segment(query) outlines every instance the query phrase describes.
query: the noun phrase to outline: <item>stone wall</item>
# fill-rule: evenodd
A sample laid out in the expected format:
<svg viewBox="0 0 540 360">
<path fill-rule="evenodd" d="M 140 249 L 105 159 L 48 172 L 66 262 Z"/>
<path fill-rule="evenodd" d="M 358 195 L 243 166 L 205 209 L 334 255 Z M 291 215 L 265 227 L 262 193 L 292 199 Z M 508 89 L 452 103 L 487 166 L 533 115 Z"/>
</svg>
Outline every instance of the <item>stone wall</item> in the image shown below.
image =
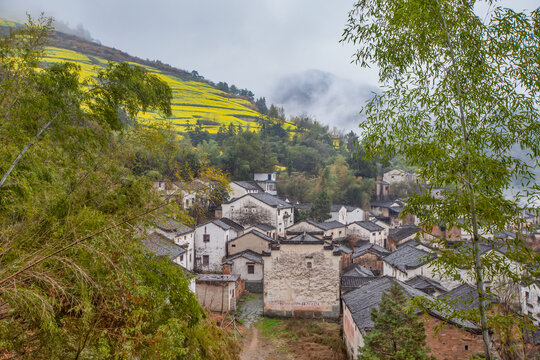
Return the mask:
<svg viewBox="0 0 540 360">
<path fill-rule="evenodd" d="M 264 289 L 263 282 L 264 281 L 247 281 L 246 279 L 245 284 L 245 290 L 251 293 L 263 293 L 263 287 Z"/>
<path fill-rule="evenodd" d="M 280 250 L 274 250 L 270 257 L 265 257 L 264 276 L 264 312 L 266 316 L 293 317 L 321 317 L 335 319 L 339 318 L 340 308 L 339 277 L 341 256 L 333 254 L 332 250 L 325 250 L 322 244 L 281 244 Z"/>
</svg>

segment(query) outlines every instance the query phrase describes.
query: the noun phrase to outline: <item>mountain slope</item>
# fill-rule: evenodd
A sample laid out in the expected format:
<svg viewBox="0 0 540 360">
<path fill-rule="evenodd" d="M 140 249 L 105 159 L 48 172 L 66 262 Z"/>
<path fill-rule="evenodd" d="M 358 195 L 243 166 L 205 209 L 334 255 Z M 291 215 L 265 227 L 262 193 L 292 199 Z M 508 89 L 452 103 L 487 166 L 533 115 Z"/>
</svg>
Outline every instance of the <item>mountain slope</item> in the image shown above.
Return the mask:
<svg viewBox="0 0 540 360">
<path fill-rule="evenodd" d="M 264 117 L 251 102 L 244 98 L 231 95 L 215 88 L 208 82 L 194 76 L 190 73 L 156 61 L 144 60 L 115 49 L 97 44 L 75 36 L 55 31 L 51 46 L 46 48 L 46 54 L 43 64 L 69 61 L 78 64 L 82 69 L 82 73 L 87 77 L 95 76 L 99 68 L 107 65 L 107 61 L 125 62 L 144 67 L 149 71 L 158 75 L 162 80 L 166 81 L 173 90 L 172 115 L 169 119 L 163 119 L 158 113 L 150 112 L 141 115 L 138 119 L 142 122 L 157 122 L 168 121 L 176 132 L 182 133 L 192 128 L 199 122 L 204 129 L 212 133 L 217 132 L 220 126 L 232 124 L 256 131 L 260 128 L 259 120 Z M 0 27 L 14 26 L 19 23 L 0 18 Z M 294 130 L 295 126 L 287 122 L 284 127 L 289 130 Z"/>
</svg>

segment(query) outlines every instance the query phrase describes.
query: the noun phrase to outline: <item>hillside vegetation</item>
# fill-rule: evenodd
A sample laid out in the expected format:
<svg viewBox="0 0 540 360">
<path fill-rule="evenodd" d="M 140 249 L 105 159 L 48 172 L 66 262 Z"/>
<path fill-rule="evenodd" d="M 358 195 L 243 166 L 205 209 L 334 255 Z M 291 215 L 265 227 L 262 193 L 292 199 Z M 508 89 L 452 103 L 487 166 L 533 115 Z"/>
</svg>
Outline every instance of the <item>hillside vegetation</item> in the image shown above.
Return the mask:
<svg viewBox="0 0 540 360">
<path fill-rule="evenodd" d="M 42 66 L 48 66 L 55 63 L 72 62 L 80 66 L 83 79 L 96 76 L 98 71 L 106 67 L 109 61 L 124 62 L 143 67 L 149 72 L 156 75 L 170 86 L 173 92 L 173 97 L 171 107 L 172 115 L 166 119 L 156 112 L 150 111 L 138 116 L 138 120 L 144 123 L 168 122 L 176 132 L 181 133 L 189 130 L 197 124 L 210 133 L 216 133 L 221 125 L 228 126 L 232 124 L 245 130 L 258 131 L 262 122 L 266 116 L 258 112 L 256 106 L 248 100 L 240 96 L 235 96 L 216 88 L 199 76 L 156 61 L 145 60 L 131 56 L 121 51 L 87 41 L 81 38 L 56 31 L 51 41 L 51 46 L 46 47 L 45 55 L 42 59 Z M 0 27 L 6 28 L 18 24 L 13 21 L 0 18 Z M 296 128 L 293 123 L 285 122 L 283 127 L 290 131 Z"/>
</svg>

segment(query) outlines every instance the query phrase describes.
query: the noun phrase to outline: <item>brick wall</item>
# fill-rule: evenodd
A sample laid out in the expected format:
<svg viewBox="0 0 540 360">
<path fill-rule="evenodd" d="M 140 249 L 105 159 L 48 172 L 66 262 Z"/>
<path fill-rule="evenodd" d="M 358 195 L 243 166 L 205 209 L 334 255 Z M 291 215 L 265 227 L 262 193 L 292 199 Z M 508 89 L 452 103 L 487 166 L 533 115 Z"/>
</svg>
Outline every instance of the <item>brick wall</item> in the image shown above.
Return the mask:
<svg viewBox="0 0 540 360">
<path fill-rule="evenodd" d="M 440 332 L 434 333 L 435 329 L 443 323 L 440 320 L 431 316 L 427 316 L 427 320 L 423 315 L 424 324 L 426 332 L 426 341 L 427 345 L 431 350 L 431 354 L 435 356 L 438 360 L 464 360 L 468 359 L 475 354 L 483 353 L 483 342 L 480 334 L 474 334 L 464 330 L 456 326 L 445 324 Z"/>
</svg>

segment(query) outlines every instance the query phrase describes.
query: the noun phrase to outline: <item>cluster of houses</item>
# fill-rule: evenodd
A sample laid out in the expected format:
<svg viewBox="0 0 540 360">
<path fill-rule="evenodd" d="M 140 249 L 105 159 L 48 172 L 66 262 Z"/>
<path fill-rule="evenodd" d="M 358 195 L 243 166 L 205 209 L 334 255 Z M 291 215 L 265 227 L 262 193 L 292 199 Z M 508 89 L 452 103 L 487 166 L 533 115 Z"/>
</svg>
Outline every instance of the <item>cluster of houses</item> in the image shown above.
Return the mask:
<svg viewBox="0 0 540 360">
<path fill-rule="evenodd" d="M 150 231 L 144 245 L 159 256 L 166 256 L 186 272 L 193 274 L 191 287 L 202 305 L 215 312 L 231 312 L 236 310 L 237 298 L 245 292 L 262 293 L 265 315 L 283 317 L 324 318 L 340 321 L 343 328 L 343 336 L 350 359 L 357 358 L 359 347 L 364 345 L 364 336 L 372 328 L 371 309 L 378 306 L 382 296 L 393 284 L 399 284 L 407 297 L 422 297 L 428 299 L 443 297 L 452 298 L 458 308 L 473 307 L 478 300 L 477 290 L 467 281 L 471 276 L 464 269 L 459 277 L 445 278 L 434 272 L 430 265 L 435 256 L 429 244 L 432 237 L 441 235 L 458 240 L 464 247 L 469 245 L 467 236 L 458 229 L 433 228 L 428 231 L 421 231 L 414 216 L 400 217 L 405 203 L 400 200 L 389 200 L 383 195 L 367 209 L 333 204 L 329 221 L 319 222 L 309 219 L 295 222 L 295 204 L 276 196 L 276 173 L 265 174 L 255 174 L 254 181 L 235 181 L 230 184 L 230 198 L 216 210 L 216 218 L 192 228 L 171 220 L 158 221 Z M 457 320 L 441 310 L 419 313 L 425 320 L 427 344 L 438 359 L 466 359 L 484 349 L 479 328 L 471 322 Z M 540 315 L 540 282 L 530 285 L 521 285 L 517 295 L 523 312 L 539 327 Z M 499 256 L 504 259 L 505 247 L 482 245 L 482 256 Z M 395 179 L 408 180 L 414 175 L 394 170 L 381 185 L 381 191 Z M 187 207 L 197 199 L 188 192 L 188 199 L 182 197 L 182 204 Z M 157 181 L 156 188 L 162 192 L 170 191 L 171 186 Z M 499 279 L 489 279 L 488 286 L 497 286 Z M 538 217 L 531 216 L 530 223 L 540 225 Z M 508 260 L 508 266 L 520 267 Z M 435 336 L 433 329 L 441 327 Z"/>
</svg>

